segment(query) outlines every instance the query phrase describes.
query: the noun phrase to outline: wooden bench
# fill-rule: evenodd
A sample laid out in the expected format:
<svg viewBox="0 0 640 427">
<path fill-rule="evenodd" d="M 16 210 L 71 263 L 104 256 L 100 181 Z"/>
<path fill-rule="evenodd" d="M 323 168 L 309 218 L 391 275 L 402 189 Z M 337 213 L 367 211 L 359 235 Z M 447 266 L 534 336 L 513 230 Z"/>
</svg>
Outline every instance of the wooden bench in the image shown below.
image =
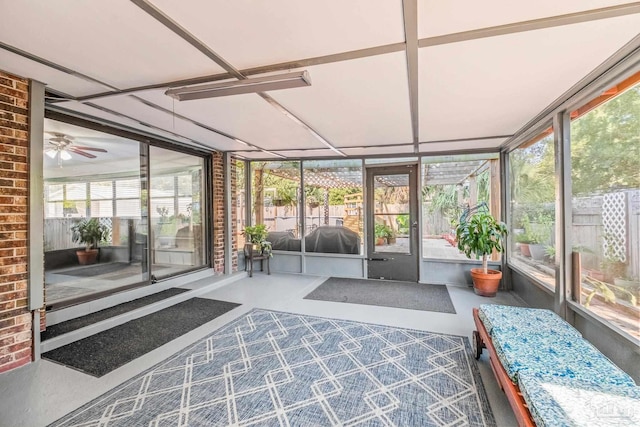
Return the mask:
<svg viewBox="0 0 640 427">
<path fill-rule="evenodd" d="M 499 385 L 506 395 L 519 426 L 541 426 L 580 425 L 602 419 L 602 423 L 588 425 L 640 425 L 640 389 L 631 378 L 590 344 L 571 326 L 551 311 L 526 308 L 491 305 L 484 305 L 473 309 L 473 316 L 476 329 L 473 333 L 473 349 L 478 360 L 484 349 L 488 349 L 490 365 Z M 594 394 L 598 396 L 597 402 L 588 401 L 578 407 L 574 405 L 576 400 L 590 400 Z"/>
</svg>

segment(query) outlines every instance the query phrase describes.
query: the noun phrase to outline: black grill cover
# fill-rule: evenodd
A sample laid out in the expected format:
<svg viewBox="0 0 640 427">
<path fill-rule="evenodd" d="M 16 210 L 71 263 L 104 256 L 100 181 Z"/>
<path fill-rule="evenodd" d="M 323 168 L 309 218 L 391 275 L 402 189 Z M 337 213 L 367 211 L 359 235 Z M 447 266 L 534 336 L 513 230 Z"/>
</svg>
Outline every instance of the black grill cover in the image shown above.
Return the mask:
<svg viewBox="0 0 640 427">
<path fill-rule="evenodd" d="M 353 254 L 359 254 L 360 250 L 360 239 L 359 235 L 346 227 L 336 226 L 321 226 L 314 230 L 305 237 L 305 251 L 310 252 Z"/>
</svg>

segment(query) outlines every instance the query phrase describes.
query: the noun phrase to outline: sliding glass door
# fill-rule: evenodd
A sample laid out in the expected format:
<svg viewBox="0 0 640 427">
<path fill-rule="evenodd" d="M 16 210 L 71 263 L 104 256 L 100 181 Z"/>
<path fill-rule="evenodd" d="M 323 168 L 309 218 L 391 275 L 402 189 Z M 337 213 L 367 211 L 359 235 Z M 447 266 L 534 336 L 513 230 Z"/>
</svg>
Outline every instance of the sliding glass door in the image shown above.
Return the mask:
<svg viewBox="0 0 640 427">
<path fill-rule="evenodd" d="M 207 265 L 205 230 L 203 224 L 205 200 L 205 157 L 150 146 L 145 143 L 70 124 L 47 119 L 45 123 L 44 172 L 44 203 L 45 289 L 47 306 L 56 308 L 100 297 L 127 288 L 146 284 Z"/>
<path fill-rule="evenodd" d="M 149 188 L 151 228 L 150 226 L 151 261 L 153 278 L 157 279 L 205 265 L 204 235 L 203 218 L 204 158 L 155 147 L 150 147 L 149 154 L 150 163 Z"/>
</svg>

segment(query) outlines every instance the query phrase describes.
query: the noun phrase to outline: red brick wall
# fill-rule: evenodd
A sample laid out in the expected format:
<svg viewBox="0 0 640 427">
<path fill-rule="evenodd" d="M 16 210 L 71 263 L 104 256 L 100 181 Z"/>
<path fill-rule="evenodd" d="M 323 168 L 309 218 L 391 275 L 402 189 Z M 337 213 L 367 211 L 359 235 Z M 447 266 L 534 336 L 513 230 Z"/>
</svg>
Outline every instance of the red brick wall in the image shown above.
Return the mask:
<svg viewBox="0 0 640 427">
<path fill-rule="evenodd" d="M 237 200 L 237 174 L 236 159 L 232 158 L 230 169 L 231 191 L 231 212 L 232 230 L 232 234 L 230 237 L 232 241 L 232 272 L 238 271 L 238 243 L 237 239 L 238 227 L 237 221 L 238 217 Z"/>
<path fill-rule="evenodd" d="M 29 136 L 28 113 L 28 81 L 0 71 L 0 373 L 28 363 L 32 357 L 32 316 L 27 306 L 27 261 L 28 181 L 28 140 Z"/>
<path fill-rule="evenodd" d="M 224 155 L 221 153 L 213 153 L 213 177 L 212 181 L 213 189 L 213 248 L 213 267 L 215 272 L 223 273 L 224 271 L 224 182 L 224 174 L 223 159 Z"/>
</svg>

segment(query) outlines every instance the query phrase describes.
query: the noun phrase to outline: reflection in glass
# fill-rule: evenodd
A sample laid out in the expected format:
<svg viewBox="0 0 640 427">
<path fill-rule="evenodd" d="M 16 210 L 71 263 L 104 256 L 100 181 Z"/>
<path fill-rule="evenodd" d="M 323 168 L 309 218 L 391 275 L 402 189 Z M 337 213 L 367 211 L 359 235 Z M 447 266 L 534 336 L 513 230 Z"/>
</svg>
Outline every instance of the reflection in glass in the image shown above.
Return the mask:
<svg viewBox="0 0 640 427">
<path fill-rule="evenodd" d="M 64 156 L 51 156 L 44 152 L 44 203 L 45 287 L 47 305 L 62 305 L 137 283 L 144 282 L 148 279 L 145 261 L 146 233 L 135 233 L 146 220 L 140 208 L 140 143 L 99 132 L 45 119 L 45 145 L 53 147 L 56 141 L 51 142 L 51 138 L 64 138 L 72 144 L 99 150 L 89 150 L 95 157 L 80 156 L 73 151 Z M 108 232 L 106 238 L 98 244 L 99 251 L 96 260 L 87 265 L 80 265 L 76 251 L 83 251 L 83 243 L 72 240 L 71 228 L 80 221 L 94 217 Z"/>
<path fill-rule="evenodd" d="M 204 158 L 155 147 L 149 147 L 150 167 L 149 191 L 152 253 L 152 273 L 156 278 L 160 278 L 205 265 L 203 214 L 203 180 Z"/>
</svg>

